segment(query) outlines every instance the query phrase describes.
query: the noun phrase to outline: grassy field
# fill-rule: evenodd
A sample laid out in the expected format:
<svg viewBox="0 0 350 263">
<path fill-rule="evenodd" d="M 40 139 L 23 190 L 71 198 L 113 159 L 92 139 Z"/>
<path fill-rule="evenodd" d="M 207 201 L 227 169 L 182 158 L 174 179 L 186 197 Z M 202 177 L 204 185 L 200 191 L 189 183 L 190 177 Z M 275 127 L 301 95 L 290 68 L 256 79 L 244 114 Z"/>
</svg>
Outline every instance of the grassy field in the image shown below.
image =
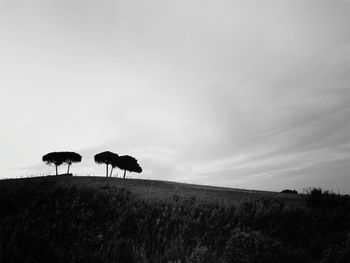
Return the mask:
<svg viewBox="0 0 350 263">
<path fill-rule="evenodd" d="M 140 263 L 291 263 L 345 263 L 350 262 L 350 196 L 331 193 L 316 188 L 302 195 L 237 189 L 159 181 L 97 177 L 47 176 L 43 177 L 20 179 L 9 179 L 0 181 L 0 262 L 37 263 L 65 263 L 69 262 L 84 263 Z"/>
<path fill-rule="evenodd" d="M 43 184 L 55 184 L 63 186 L 74 186 L 92 189 L 93 188 L 97 191 L 102 191 L 107 187 L 112 187 L 125 188 L 138 197 L 144 200 L 154 201 L 171 199 L 175 196 L 187 198 L 194 197 L 199 201 L 206 202 L 215 202 L 225 206 L 238 205 L 243 202 L 261 197 L 278 199 L 285 203 L 300 206 L 304 205 L 303 195 L 264 191 L 249 190 L 210 186 L 202 185 L 188 184 L 166 181 L 145 180 L 137 179 L 108 178 L 104 177 L 93 177 L 89 176 L 81 177 L 51 176 L 42 177 L 21 179 L 9 179 L 0 181 L 0 186 L 7 186 L 11 189 L 28 184 L 32 184 L 36 183 Z"/>
</svg>

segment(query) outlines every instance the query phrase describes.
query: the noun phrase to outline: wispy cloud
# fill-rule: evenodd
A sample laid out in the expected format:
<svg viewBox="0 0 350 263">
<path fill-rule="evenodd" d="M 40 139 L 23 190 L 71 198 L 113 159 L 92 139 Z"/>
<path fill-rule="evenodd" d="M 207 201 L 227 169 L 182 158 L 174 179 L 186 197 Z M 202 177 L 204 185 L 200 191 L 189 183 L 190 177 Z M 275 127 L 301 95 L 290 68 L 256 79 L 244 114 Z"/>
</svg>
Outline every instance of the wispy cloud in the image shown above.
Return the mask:
<svg viewBox="0 0 350 263">
<path fill-rule="evenodd" d="M 0 108 L 1 119 L 0 142 L 4 153 L 0 158 L 2 173 L 17 177 L 19 172 L 10 167 L 37 167 L 22 171 L 29 174 L 34 170 L 51 171 L 39 162 L 44 153 L 55 150 L 76 150 L 83 154 L 83 162 L 75 167 L 79 174 L 103 174 L 103 168 L 93 163 L 93 155 L 99 151 L 112 150 L 122 154 L 131 154 L 138 158 L 144 169 L 144 176 L 151 178 L 162 178 L 238 187 L 278 190 L 289 187 L 302 188 L 313 184 L 350 193 L 349 183 L 345 185 L 350 155 L 350 103 L 349 76 L 350 44 L 349 2 L 344 0 L 318 2 L 309 0 L 283 1 L 167 1 L 153 0 L 145 2 L 133 1 L 34 1 L 30 3 L 20 0 L 12 3 L 0 0 L 1 71 Z"/>
</svg>

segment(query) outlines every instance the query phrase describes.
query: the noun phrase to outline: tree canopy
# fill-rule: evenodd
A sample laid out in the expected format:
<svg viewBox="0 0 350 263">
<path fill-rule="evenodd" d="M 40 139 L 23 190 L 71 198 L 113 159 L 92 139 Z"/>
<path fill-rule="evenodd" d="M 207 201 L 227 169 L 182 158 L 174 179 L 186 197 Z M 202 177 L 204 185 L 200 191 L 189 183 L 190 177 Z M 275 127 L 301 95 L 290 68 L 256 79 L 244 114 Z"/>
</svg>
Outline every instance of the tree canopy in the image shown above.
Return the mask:
<svg viewBox="0 0 350 263">
<path fill-rule="evenodd" d="M 62 153 L 64 157 L 64 163 L 66 163 L 68 165 L 67 174 L 69 173 L 69 169 L 72 163 L 76 163 L 81 162 L 82 158 L 83 157 L 79 154 L 74 152 L 62 152 Z"/>
<path fill-rule="evenodd" d="M 109 151 L 105 151 L 100 153 L 99 153 L 94 156 L 94 159 L 96 163 L 101 164 L 106 164 L 106 177 L 108 177 L 108 166 L 111 165 L 112 167 L 111 173 L 113 169 L 113 166 L 118 158 L 119 157 L 118 154 Z"/>
<path fill-rule="evenodd" d="M 124 177 L 123 175 L 124 179 L 126 175 L 126 171 L 133 172 L 141 173 L 142 171 L 142 169 L 135 158 L 131 156 L 127 155 L 122 155 L 124 156 L 119 156 L 116 165 L 119 169 L 124 170 Z"/>
<path fill-rule="evenodd" d="M 68 166 L 67 173 L 69 173 L 69 169 L 71 164 L 80 162 L 82 160 L 82 156 L 80 154 L 73 152 L 50 152 L 42 157 L 42 161 L 49 165 L 53 164 L 54 166 L 55 164 L 56 171 L 56 175 L 58 175 L 58 166 L 63 165 L 61 164 L 66 163 Z"/>
<path fill-rule="evenodd" d="M 106 164 L 106 177 L 111 177 L 114 168 L 118 168 L 124 171 L 123 179 L 124 177 L 125 179 L 127 171 L 132 172 L 141 173 L 142 169 L 138 163 L 137 159 L 131 156 L 127 155 L 120 156 L 117 154 L 110 151 L 106 151 L 96 154 L 94 157 L 95 162 L 99 164 Z M 58 175 L 58 167 L 64 163 L 68 165 L 67 174 L 69 173 L 70 166 L 74 163 L 81 162 L 82 158 L 80 154 L 73 152 L 50 152 L 42 157 L 42 161 L 49 165 L 55 165 L 56 171 L 56 175 Z M 111 166 L 110 174 L 108 173 L 109 165 Z"/>
</svg>

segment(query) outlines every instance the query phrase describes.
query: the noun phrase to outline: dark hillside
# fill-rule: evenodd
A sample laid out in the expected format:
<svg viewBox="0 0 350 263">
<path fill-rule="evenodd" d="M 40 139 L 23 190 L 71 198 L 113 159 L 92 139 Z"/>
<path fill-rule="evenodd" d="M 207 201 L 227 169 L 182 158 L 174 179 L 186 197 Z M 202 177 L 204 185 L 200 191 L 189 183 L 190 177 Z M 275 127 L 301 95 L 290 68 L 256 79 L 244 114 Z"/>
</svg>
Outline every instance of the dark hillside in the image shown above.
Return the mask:
<svg viewBox="0 0 350 263">
<path fill-rule="evenodd" d="M 123 180 L 112 178 L 47 177 L 42 178 L 0 181 L 0 262 L 175 262 L 216 262 L 221 263 L 236 262 L 240 263 L 275 262 L 349 262 L 350 240 L 350 198 L 316 190 L 303 197 L 290 197 L 275 193 L 258 192 L 163 182 L 140 180 Z"/>
<path fill-rule="evenodd" d="M 48 185 L 53 184 L 68 187 L 75 186 L 79 188 L 92 189 L 98 191 L 102 191 L 106 188 L 112 187 L 125 188 L 138 197 L 144 200 L 152 201 L 172 199 L 174 196 L 190 198 L 194 196 L 200 201 L 218 203 L 222 205 L 237 205 L 242 202 L 261 197 L 272 198 L 278 199 L 289 204 L 294 204 L 298 206 L 304 206 L 305 203 L 301 195 L 297 195 L 274 192 L 251 190 L 238 189 L 200 185 L 188 184 L 166 181 L 162 181 L 135 179 L 129 179 L 98 177 L 76 177 L 54 176 L 20 179 L 12 179 L 0 181 L 0 187 L 4 187 L 9 189 L 13 189 L 24 185 L 29 185 L 37 183 L 44 185 Z"/>
</svg>

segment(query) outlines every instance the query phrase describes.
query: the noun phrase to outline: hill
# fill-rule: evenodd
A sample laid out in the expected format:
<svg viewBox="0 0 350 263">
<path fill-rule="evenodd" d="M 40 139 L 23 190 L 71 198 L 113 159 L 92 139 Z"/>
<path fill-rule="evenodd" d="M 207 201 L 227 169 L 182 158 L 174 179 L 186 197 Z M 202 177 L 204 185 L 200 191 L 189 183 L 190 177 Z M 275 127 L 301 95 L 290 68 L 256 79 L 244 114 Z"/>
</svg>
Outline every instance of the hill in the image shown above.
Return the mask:
<svg viewBox="0 0 350 263">
<path fill-rule="evenodd" d="M 10 189 L 32 184 L 57 185 L 64 187 L 70 187 L 74 186 L 80 188 L 91 189 L 95 191 L 102 191 L 108 187 L 125 188 L 139 198 L 150 201 L 167 200 L 172 201 L 174 197 L 186 198 L 195 197 L 198 201 L 216 203 L 228 206 L 233 205 L 237 205 L 243 202 L 261 197 L 278 199 L 288 204 L 294 204 L 300 206 L 304 206 L 304 201 L 301 195 L 280 193 L 278 192 L 250 190 L 239 189 L 202 185 L 188 184 L 168 181 L 133 179 L 112 178 L 87 176 L 83 177 L 50 176 L 42 177 L 19 179 L 11 179 L 0 181 L 0 188 L 3 187 Z"/>
<path fill-rule="evenodd" d="M 350 262 L 350 198 L 315 189 L 304 196 L 296 195 L 184 184 L 158 181 L 89 177 L 50 177 L 6 180 L 0 181 L 0 262 L 155 262 L 211 262 L 215 263 L 242 262 Z"/>
</svg>

